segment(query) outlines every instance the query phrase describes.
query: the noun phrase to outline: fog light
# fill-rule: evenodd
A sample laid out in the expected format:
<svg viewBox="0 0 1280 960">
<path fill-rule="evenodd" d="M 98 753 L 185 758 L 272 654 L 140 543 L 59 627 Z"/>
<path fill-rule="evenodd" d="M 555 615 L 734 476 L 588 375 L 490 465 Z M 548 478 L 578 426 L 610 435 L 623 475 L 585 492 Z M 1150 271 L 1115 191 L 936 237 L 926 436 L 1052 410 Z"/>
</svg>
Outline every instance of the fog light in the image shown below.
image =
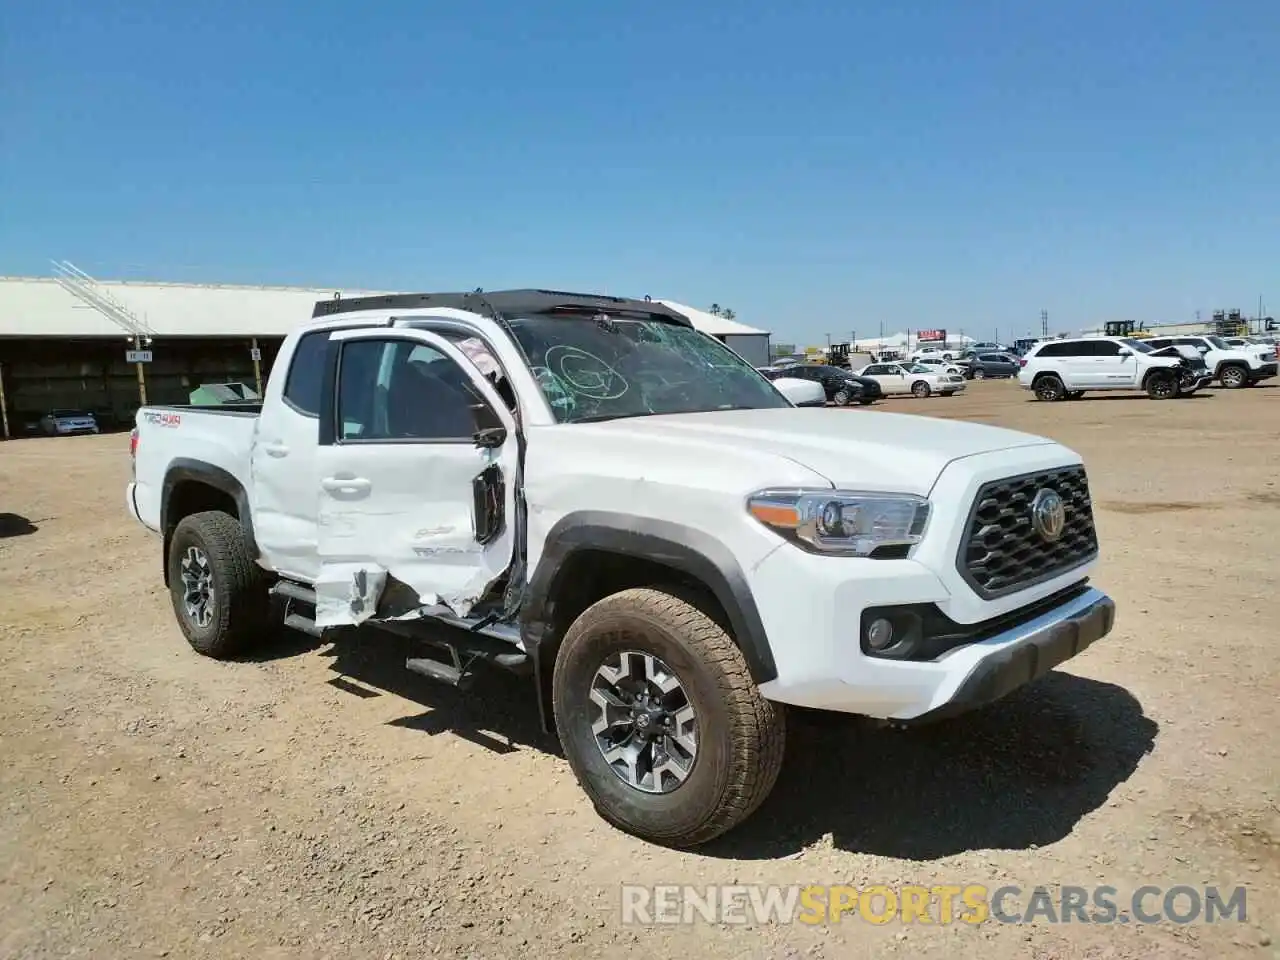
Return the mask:
<svg viewBox="0 0 1280 960">
<path fill-rule="evenodd" d="M 873 650 L 882 651 L 892 643 L 894 631 L 892 623 L 888 619 L 880 618 L 873 621 L 868 628 L 867 633 L 868 644 Z"/>
</svg>

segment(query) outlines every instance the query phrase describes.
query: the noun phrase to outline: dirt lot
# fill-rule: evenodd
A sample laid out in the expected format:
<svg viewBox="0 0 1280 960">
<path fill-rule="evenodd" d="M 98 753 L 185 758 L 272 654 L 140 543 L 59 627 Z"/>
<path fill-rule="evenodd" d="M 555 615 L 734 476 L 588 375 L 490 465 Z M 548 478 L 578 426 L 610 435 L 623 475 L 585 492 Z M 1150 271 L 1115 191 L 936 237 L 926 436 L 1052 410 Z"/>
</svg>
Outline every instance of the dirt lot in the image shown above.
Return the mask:
<svg viewBox="0 0 1280 960">
<path fill-rule="evenodd" d="M 979 713 L 931 730 L 875 733 L 856 723 L 807 721 L 793 726 L 786 769 L 770 802 L 743 828 L 695 855 L 664 851 L 614 832 L 595 817 L 554 744 L 539 734 L 534 699 L 521 682 L 497 677 L 465 695 L 402 671 L 398 643 L 373 636 L 320 645 L 281 630 L 256 662 L 221 664 L 196 657 L 181 639 L 162 586 L 158 544 L 126 517 L 127 436 L 0 443 L 0 568 L 0 957 L 410 958 L 423 956 L 722 957 L 1280 957 L 1280 671 L 1280 545 L 1280 387 L 1161 402 L 1126 396 L 1042 405 L 1008 382 L 984 382 L 960 398 L 888 401 L 884 408 L 986 422 L 1050 435 L 1083 453 L 1090 471 L 1104 558 L 1096 580 L 1120 605 L 1114 634 L 1048 678 Z M 1140 885 L 1248 886 L 1248 924 L 877 926 L 853 918 L 837 926 L 622 927 L 619 917 L 619 883 L 1112 884 L 1124 898 Z"/>
</svg>

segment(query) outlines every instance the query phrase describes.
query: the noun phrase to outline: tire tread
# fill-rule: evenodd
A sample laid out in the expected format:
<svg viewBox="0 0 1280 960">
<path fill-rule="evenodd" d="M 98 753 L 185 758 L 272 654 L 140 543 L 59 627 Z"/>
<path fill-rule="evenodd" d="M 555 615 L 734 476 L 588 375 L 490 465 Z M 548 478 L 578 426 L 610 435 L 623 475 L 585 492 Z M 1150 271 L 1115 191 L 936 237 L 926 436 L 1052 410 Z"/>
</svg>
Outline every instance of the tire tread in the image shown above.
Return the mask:
<svg viewBox="0 0 1280 960">
<path fill-rule="evenodd" d="M 580 616 L 568 631 L 557 662 L 557 673 L 566 655 L 572 656 L 575 646 L 590 634 L 594 620 L 624 612 L 655 620 L 683 640 L 706 666 L 730 717 L 730 768 L 721 801 L 702 822 L 692 828 L 651 836 L 674 847 L 698 846 L 730 830 L 755 812 L 775 787 L 785 755 L 785 708 L 761 696 L 740 649 L 723 628 L 689 599 L 672 592 L 646 587 L 630 588 L 600 600 Z M 630 827 L 601 810 L 603 816 L 625 830 Z M 557 724 L 562 730 L 570 718 L 557 716 Z"/>
<path fill-rule="evenodd" d="M 227 659 L 239 654 L 261 633 L 267 622 L 267 584 L 259 569 L 249 555 L 240 523 L 237 519 L 222 511 L 205 511 L 187 516 L 175 527 L 171 550 L 177 551 L 185 533 L 189 531 L 204 543 L 218 589 L 215 610 L 215 629 L 207 636 L 202 636 L 190 628 L 183 611 L 179 607 L 181 600 L 180 578 L 175 581 L 171 591 L 176 614 L 188 642 L 197 652 L 215 659 Z"/>
</svg>

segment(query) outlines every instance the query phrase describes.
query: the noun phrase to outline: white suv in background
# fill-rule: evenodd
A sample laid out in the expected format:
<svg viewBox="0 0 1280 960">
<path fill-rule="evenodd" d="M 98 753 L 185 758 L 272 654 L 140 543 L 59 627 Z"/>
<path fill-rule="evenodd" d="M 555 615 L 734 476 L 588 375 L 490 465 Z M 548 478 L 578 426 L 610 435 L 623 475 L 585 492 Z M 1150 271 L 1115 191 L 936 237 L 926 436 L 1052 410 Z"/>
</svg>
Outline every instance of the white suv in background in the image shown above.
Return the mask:
<svg viewBox="0 0 1280 960">
<path fill-rule="evenodd" d="M 1152 399 L 1169 399 L 1192 392 L 1209 382 L 1209 376 L 1201 376 L 1184 386 L 1180 383 L 1189 362 L 1171 352 L 1158 354 L 1144 342 L 1128 338 L 1089 337 L 1043 341 L 1032 346 L 1022 359 L 1018 379 L 1022 388 L 1033 390 L 1038 399 L 1049 401 L 1080 398 L 1086 391 L 1105 390 L 1144 390 Z"/>
<path fill-rule="evenodd" d="M 1275 348 L 1260 344 L 1251 344 L 1246 341 L 1239 345 L 1235 344 L 1224 338 L 1212 335 L 1202 336 L 1153 337 L 1144 341 L 1153 348 L 1159 349 L 1171 346 L 1190 346 L 1200 352 L 1213 376 L 1222 386 L 1233 389 L 1250 386 L 1262 380 L 1276 377 L 1278 368 Z"/>
<path fill-rule="evenodd" d="M 910 359 L 915 362 L 925 359 L 935 359 L 945 361 L 951 361 L 956 358 L 957 351 L 945 346 L 930 346 L 926 347 L 919 347 L 910 355 Z"/>
</svg>

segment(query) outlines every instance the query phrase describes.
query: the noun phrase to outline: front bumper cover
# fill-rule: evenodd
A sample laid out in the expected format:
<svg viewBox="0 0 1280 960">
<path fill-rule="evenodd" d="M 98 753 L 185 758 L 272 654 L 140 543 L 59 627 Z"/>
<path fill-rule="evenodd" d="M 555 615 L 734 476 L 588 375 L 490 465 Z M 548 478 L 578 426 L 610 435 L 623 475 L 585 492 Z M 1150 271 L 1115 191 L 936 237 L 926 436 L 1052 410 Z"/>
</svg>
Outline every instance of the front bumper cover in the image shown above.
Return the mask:
<svg viewBox="0 0 1280 960">
<path fill-rule="evenodd" d="M 1058 665 L 1075 656 L 1109 633 L 1114 625 L 1115 603 L 1109 596 L 1101 595 L 1088 606 L 1068 616 L 1050 623 L 1021 638 L 1017 644 L 995 651 L 980 661 L 947 702 L 924 714 L 899 722 L 911 725 L 929 723 L 965 713 L 1000 699 L 1020 687 L 1043 676 Z"/>
</svg>

